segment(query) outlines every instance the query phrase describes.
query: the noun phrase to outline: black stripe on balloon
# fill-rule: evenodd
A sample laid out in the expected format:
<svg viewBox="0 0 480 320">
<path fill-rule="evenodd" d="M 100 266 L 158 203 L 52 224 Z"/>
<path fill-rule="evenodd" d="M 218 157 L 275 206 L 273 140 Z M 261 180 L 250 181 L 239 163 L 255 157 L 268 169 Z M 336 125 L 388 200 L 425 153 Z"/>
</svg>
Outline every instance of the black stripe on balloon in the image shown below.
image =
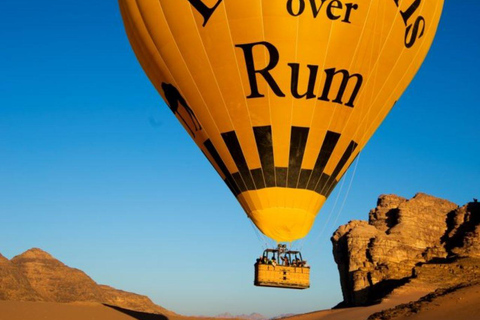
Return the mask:
<svg viewBox="0 0 480 320">
<path fill-rule="evenodd" d="M 255 183 L 256 189 L 262 189 L 266 187 L 263 174 L 262 169 L 253 169 L 255 170 L 251 170 L 251 174 Z"/>
<path fill-rule="evenodd" d="M 240 189 L 240 193 L 244 192 L 248 190 L 254 190 L 252 189 L 248 189 L 244 182 L 244 181 L 241 176 L 239 172 L 237 172 L 232 174 L 233 179 L 239 188 Z"/>
<path fill-rule="evenodd" d="M 327 196 L 328 198 L 333 191 L 335 187 L 339 181 L 336 179 L 332 179 L 328 186 L 328 189 L 326 189 L 325 194 L 326 198 Z M 350 164 L 350 165 L 355 162 L 355 161 L 358 156 L 358 153 L 353 160 Z"/>
<path fill-rule="evenodd" d="M 276 186 L 286 188 L 287 186 L 287 168 L 281 167 L 277 167 L 275 168 L 276 178 Z"/>
<path fill-rule="evenodd" d="M 329 185 L 329 189 L 325 192 L 325 197 L 328 198 L 333 191 L 335 187 L 338 183 L 339 182 L 334 179 L 333 179 Z"/>
<path fill-rule="evenodd" d="M 290 148 L 289 158 L 288 177 L 287 187 L 292 188 L 297 188 L 300 172 L 301 167 L 303 160 L 304 154 L 309 132 L 309 128 L 303 127 L 292 127 L 291 133 Z"/>
<path fill-rule="evenodd" d="M 320 194 L 325 196 L 325 190 L 328 190 L 328 187 L 331 180 L 336 181 L 333 179 L 331 179 L 331 176 L 327 174 L 323 173 L 322 173 L 318 183 L 314 191 Z"/>
<path fill-rule="evenodd" d="M 233 178 L 217 151 L 210 140 L 205 140 L 204 145 L 208 152 L 210 153 L 211 157 L 216 164 L 219 168 L 225 177 L 225 182 L 235 196 L 237 196 L 241 193 L 240 189 L 233 179 Z"/>
<path fill-rule="evenodd" d="M 333 179 L 337 179 L 340 172 L 344 167 L 347 162 L 357 147 L 358 145 L 355 141 L 351 141 L 349 145 L 343 155 L 332 174 Z"/>
<path fill-rule="evenodd" d="M 332 192 L 335 185 L 339 179 L 337 179 L 340 172 L 345 166 L 345 165 L 357 147 L 359 145 L 355 141 L 351 141 L 337 165 L 330 177 L 324 173 L 320 182 L 315 191 L 321 194 L 326 195 Z M 321 180 L 327 179 L 323 176 L 328 176 L 328 179 L 324 182 Z M 322 186 L 323 183 L 323 188 Z"/>
<path fill-rule="evenodd" d="M 261 127 L 255 127 L 253 128 L 260 160 L 261 162 L 266 187 L 275 187 L 275 175 L 274 158 L 272 138 L 272 131 L 271 126 L 263 126 Z"/>
<path fill-rule="evenodd" d="M 320 151 L 309 181 L 307 187 L 310 190 L 315 191 L 318 184 L 321 176 L 332 154 L 334 149 L 337 144 L 341 134 L 335 132 L 327 131 L 325 138 Z"/>
<path fill-rule="evenodd" d="M 307 186 L 310 178 L 312 174 L 313 170 L 305 169 L 301 169 L 300 171 L 300 175 L 297 187 L 299 189 L 307 189 Z"/>
<path fill-rule="evenodd" d="M 223 139 L 233 159 L 248 190 L 254 190 L 256 189 L 245 158 L 243 153 L 235 131 L 230 131 L 222 134 Z"/>
</svg>

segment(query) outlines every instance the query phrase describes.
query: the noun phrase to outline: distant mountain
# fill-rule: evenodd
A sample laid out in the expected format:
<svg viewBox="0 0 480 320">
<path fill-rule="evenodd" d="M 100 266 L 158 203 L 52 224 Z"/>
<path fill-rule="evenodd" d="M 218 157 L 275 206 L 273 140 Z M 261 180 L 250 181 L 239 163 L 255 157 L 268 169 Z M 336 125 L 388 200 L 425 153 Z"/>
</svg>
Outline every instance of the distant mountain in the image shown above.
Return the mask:
<svg viewBox="0 0 480 320">
<path fill-rule="evenodd" d="M 6 258 L 0 255 L 0 300 L 10 300 L 33 301 L 41 301 L 42 299 L 40 295 L 33 289 L 28 280 L 20 270 L 18 270 L 17 266 L 10 261 Z"/>
<path fill-rule="evenodd" d="M 258 320 L 272 320 L 281 319 L 289 317 L 296 315 L 294 314 L 284 314 L 277 316 L 273 318 L 269 318 L 261 314 L 257 313 L 253 313 L 249 315 L 244 314 L 240 315 L 233 315 L 227 312 L 228 313 L 223 313 L 216 316 L 216 318 L 231 319 L 237 319 Z"/>
<path fill-rule="evenodd" d="M 127 309 L 143 312 L 170 315 L 174 315 L 174 313 L 154 304 L 148 297 L 115 289 L 104 285 L 99 285 L 86 274 L 80 270 L 69 267 L 41 249 L 33 248 L 9 260 L 0 254 L 0 300 L 33 301 L 56 302 L 66 303 L 71 302 L 96 302 L 116 306 Z"/>
<path fill-rule="evenodd" d="M 262 315 L 258 313 L 253 313 L 249 315 L 241 314 L 243 315 L 233 315 L 227 312 L 228 313 L 223 313 L 216 316 L 216 318 L 231 319 L 239 319 L 258 320 L 268 320 L 269 318 Z"/>
</svg>

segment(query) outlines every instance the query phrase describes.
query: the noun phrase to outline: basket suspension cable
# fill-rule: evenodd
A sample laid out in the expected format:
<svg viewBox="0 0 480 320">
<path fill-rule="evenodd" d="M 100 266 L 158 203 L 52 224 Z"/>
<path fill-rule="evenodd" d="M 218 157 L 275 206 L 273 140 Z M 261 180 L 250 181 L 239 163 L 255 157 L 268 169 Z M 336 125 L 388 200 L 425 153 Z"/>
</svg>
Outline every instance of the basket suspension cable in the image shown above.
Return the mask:
<svg viewBox="0 0 480 320">
<path fill-rule="evenodd" d="M 334 227 L 343 211 L 344 208 L 350 192 L 354 179 L 355 178 L 359 160 L 360 158 L 360 154 L 359 154 L 355 162 L 354 170 L 353 171 L 351 176 L 350 181 L 345 194 L 340 208 L 335 216 L 335 218 L 331 226 L 332 227 Z M 324 229 L 325 230 L 327 226 L 325 224 Z M 328 242 L 328 239 L 324 240 Z M 345 181 L 347 180 L 346 178 Z"/>
<path fill-rule="evenodd" d="M 249 220 L 256 236 L 260 243 L 262 243 L 262 247 L 263 249 L 267 249 L 268 247 L 268 243 L 266 240 L 264 235 L 260 233 L 260 232 L 254 224 L 250 218 Z"/>
<path fill-rule="evenodd" d="M 354 170 L 353 171 L 345 194 L 343 197 L 342 203 L 340 208 L 335 215 L 334 212 L 336 209 L 338 204 L 345 184 L 346 178 L 342 180 L 339 191 L 335 200 L 334 205 L 330 211 L 328 217 L 321 230 L 315 238 L 314 243 L 316 243 L 326 230 L 329 223 L 333 215 L 335 218 L 332 225 L 333 227 L 337 222 L 339 217 L 343 211 L 351 189 L 354 180 L 356 175 L 357 170 L 360 157 L 360 152 L 355 162 Z M 302 244 L 302 250 L 304 245 L 309 242 L 307 238 Z"/>
<path fill-rule="evenodd" d="M 333 206 L 328 215 L 327 220 L 323 225 L 322 229 L 321 230 L 317 235 L 315 238 L 314 242 L 315 244 L 318 240 L 323 234 L 324 233 L 326 224 L 328 223 L 330 219 L 332 214 L 335 209 L 341 193 L 343 188 L 344 181 L 342 178 L 342 183 L 341 183 L 339 191 L 336 198 Z M 307 243 L 307 242 L 311 242 L 308 239 L 304 238 L 301 246 L 301 250 Z"/>
<path fill-rule="evenodd" d="M 358 165 L 360 158 L 360 152 L 355 162 L 355 165 L 353 170 L 351 179 L 345 196 L 339 212 L 336 216 L 332 226 L 335 227 L 336 224 L 339 218 L 342 213 L 349 195 L 357 171 Z"/>
</svg>

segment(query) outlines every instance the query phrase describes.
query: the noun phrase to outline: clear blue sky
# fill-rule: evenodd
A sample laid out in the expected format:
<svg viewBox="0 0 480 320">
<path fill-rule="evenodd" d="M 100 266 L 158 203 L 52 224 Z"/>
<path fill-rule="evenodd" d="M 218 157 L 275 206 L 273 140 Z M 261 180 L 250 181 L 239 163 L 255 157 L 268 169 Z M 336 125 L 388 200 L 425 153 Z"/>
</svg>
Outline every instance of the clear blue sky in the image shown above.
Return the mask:
<svg viewBox="0 0 480 320">
<path fill-rule="evenodd" d="M 353 169 L 347 176 L 342 190 L 340 184 L 325 206 L 304 246 L 304 254 L 313 265 L 312 288 L 305 291 L 273 290 L 253 287 L 253 261 L 262 252 L 262 245 L 239 205 L 152 87 L 138 64 L 126 38 L 116 1 L 85 0 L 39 1 L 2 0 L 0 17 L 0 252 L 9 258 L 32 247 L 40 247 L 71 266 L 84 270 L 97 282 L 150 296 L 158 304 L 182 314 L 213 315 L 223 312 L 242 313 L 260 312 L 268 315 L 305 312 L 331 307 L 342 299 L 329 239 L 336 227 L 353 219 L 367 219 L 369 210 L 375 206 L 378 195 L 390 192 L 409 198 L 421 191 L 463 204 L 480 195 L 480 144 L 479 121 L 480 65 L 479 2 L 475 0 L 447 1 L 437 37 L 424 65 L 410 87 L 360 156 L 350 193 L 346 196 Z"/>
</svg>

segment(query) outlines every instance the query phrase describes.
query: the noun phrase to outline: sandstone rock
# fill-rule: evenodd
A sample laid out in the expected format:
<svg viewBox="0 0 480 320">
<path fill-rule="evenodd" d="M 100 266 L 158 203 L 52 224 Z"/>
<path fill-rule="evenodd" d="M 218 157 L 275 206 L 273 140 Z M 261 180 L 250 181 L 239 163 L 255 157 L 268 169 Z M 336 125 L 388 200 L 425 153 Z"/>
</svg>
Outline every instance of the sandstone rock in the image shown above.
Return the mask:
<svg viewBox="0 0 480 320">
<path fill-rule="evenodd" d="M 332 237 L 334 257 L 339 270 L 344 301 L 343 305 L 353 306 L 369 304 L 383 297 L 398 285 L 402 285 L 416 275 L 416 266 L 440 259 L 464 257 L 480 257 L 480 208 L 476 202 L 461 208 L 446 200 L 420 193 L 410 200 L 393 195 L 382 195 L 378 200 L 376 208 L 369 212 L 369 223 L 362 221 L 353 221 L 344 226 L 339 227 Z"/>
<path fill-rule="evenodd" d="M 145 296 L 116 289 L 109 286 L 101 285 L 99 287 L 103 294 L 103 298 L 102 303 L 115 306 L 118 306 L 122 308 L 144 312 L 149 313 L 153 313 L 167 315 L 172 315 L 176 314 L 153 303 L 149 298 Z"/>
<path fill-rule="evenodd" d="M 27 278 L 7 259 L 0 254 L 0 300 L 31 301 L 41 301 L 42 299 L 33 289 L 30 284 Z"/>
<path fill-rule="evenodd" d="M 82 271 L 67 266 L 43 250 L 35 248 L 29 250 L 18 256 L 14 257 L 11 261 L 0 255 L 0 300 L 34 301 L 55 302 L 67 303 L 72 302 L 96 302 L 141 312 L 174 315 L 174 313 L 154 304 L 148 297 L 115 289 L 111 287 L 98 284 Z"/>
<path fill-rule="evenodd" d="M 39 249 L 31 249 L 20 255 L 15 257 L 11 260 L 28 280 L 32 287 L 45 301 L 58 302 L 63 302 L 63 303 L 80 301 L 89 302 L 98 302 L 103 300 L 103 296 L 101 291 L 95 282 L 83 272 L 77 269 L 70 268 L 47 253 Z"/>
<path fill-rule="evenodd" d="M 466 205 L 452 213 L 447 219 L 448 227 L 447 233 L 443 240 L 446 244 L 446 247 L 451 253 L 461 257 L 476 257 L 480 258 L 480 203 L 475 202 Z"/>
</svg>

